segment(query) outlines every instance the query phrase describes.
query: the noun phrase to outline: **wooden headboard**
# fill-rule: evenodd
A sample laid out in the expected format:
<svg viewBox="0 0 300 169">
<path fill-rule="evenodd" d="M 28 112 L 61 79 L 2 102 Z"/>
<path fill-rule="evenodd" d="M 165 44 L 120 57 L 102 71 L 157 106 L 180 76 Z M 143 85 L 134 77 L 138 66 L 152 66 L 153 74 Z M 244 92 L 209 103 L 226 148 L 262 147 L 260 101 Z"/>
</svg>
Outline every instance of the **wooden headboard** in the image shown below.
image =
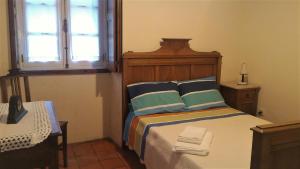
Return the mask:
<svg viewBox="0 0 300 169">
<path fill-rule="evenodd" d="M 161 48 L 155 51 L 151 52 L 126 52 L 123 57 L 123 79 L 122 83 L 123 91 L 123 126 L 126 117 L 128 113 L 128 95 L 126 85 L 137 82 L 156 81 L 186 80 L 215 75 L 219 84 L 221 73 L 221 61 L 222 57 L 219 53 L 215 51 L 211 52 L 197 52 L 191 49 L 189 45 L 189 39 L 162 39 Z"/>
</svg>

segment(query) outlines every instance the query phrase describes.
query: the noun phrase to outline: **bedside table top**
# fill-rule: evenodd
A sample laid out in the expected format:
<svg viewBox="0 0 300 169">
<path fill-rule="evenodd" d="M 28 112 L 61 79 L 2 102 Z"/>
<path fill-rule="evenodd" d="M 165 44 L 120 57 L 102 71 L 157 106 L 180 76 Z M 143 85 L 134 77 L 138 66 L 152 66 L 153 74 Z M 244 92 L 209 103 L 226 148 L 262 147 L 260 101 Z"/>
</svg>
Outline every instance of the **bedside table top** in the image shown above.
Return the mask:
<svg viewBox="0 0 300 169">
<path fill-rule="evenodd" d="M 255 84 L 240 85 L 237 84 L 237 82 L 221 82 L 221 85 L 224 86 L 235 89 L 247 89 L 256 88 L 260 88 L 260 86 Z"/>
</svg>

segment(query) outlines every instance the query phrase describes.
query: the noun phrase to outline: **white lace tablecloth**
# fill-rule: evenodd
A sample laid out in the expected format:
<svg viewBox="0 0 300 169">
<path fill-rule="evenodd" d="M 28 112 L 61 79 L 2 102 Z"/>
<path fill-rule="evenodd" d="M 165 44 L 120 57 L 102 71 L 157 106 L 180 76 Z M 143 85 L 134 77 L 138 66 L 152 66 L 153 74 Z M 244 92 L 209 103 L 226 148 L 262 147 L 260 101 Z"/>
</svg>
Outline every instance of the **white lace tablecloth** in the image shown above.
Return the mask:
<svg viewBox="0 0 300 169">
<path fill-rule="evenodd" d="M 19 149 L 32 147 L 37 144 L 42 142 L 50 135 L 51 131 L 51 124 L 48 113 L 46 105 L 44 101 L 40 101 L 38 102 L 33 102 L 23 103 L 25 109 L 28 110 L 27 114 L 16 124 L 6 124 L 8 113 L 8 109 L 9 105 L 7 104 L 0 103 L 0 152 L 15 150 Z"/>
</svg>

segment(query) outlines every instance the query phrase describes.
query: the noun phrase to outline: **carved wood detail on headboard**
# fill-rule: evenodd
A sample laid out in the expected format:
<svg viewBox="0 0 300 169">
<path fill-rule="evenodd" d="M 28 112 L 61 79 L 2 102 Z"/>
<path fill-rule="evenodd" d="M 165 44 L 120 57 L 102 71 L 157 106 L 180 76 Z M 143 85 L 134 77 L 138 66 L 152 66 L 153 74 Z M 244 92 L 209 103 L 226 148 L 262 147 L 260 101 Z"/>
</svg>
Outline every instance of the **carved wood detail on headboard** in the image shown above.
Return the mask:
<svg viewBox="0 0 300 169">
<path fill-rule="evenodd" d="M 186 80 L 199 78 L 214 75 L 217 77 L 218 82 L 220 81 L 221 71 L 221 61 L 222 57 L 219 53 L 215 51 L 211 52 L 199 52 L 195 51 L 190 48 L 189 43 L 190 39 L 169 39 L 163 38 L 160 44 L 161 48 L 155 51 L 151 52 L 126 52 L 123 56 L 123 72 L 122 74 L 123 78 L 122 82 L 123 98 L 123 126 L 126 117 L 128 113 L 127 109 L 128 105 L 128 95 L 126 86 L 131 83 L 147 81 L 161 81 L 182 80 Z"/>
</svg>

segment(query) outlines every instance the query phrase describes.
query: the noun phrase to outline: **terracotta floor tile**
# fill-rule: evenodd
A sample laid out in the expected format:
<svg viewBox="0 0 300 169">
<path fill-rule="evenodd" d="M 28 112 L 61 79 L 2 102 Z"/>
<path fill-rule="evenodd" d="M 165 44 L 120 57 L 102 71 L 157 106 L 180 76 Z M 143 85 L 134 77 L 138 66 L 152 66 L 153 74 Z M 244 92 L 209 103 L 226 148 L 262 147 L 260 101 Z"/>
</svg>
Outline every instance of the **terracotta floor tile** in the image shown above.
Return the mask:
<svg viewBox="0 0 300 169">
<path fill-rule="evenodd" d="M 114 143 L 108 140 L 98 140 L 94 141 L 85 143 L 80 143 L 72 144 L 68 145 L 68 168 L 63 168 L 63 162 L 62 153 L 60 150 L 59 159 L 60 169 L 145 169 L 143 166 L 134 164 L 132 166 L 132 162 L 138 163 L 138 158 L 131 154 L 126 154 L 123 150 L 118 148 Z M 129 167 L 129 162 L 133 168 Z M 131 159 L 130 161 L 131 157 L 136 157 Z"/>
<path fill-rule="evenodd" d="M 123 157 L 122 155 L 118 153 L 118 157 L 125 165 L 125 166 L 129 168 L 129 164 L 127 162 Z"/>
<path fill-rule="evenodd" d="M 86 167 L 92 165 L 99 165 L 97 157 L 92 155 L 88 155 L 90 156 L 82 156 L 77 158 L 78 163 L 80 168 Z"/>
<path fill-rule="evenodd" d="M 106 159 L 117 158 L 119 157 L 119 153 L 117 152 L 108 152 L 102 151 L 100 152 L 96 152 L 97 156 L 97 158 L 101 161 Z"/>
<path fill-rule="evenodd" d="M 67 147 L 68 153 L 68 158 L 74 158 L 74 156 L 73 145 L 72 144 L 68 145 L 68 149 Z"/>
<path fill-rule="evenodd" d="M 127 167 L 118 167 L 120 168 L 115 168 L 118 169 L 131 169 Z"/>
<path fill-rule="evenodd" d="M 91 143 L 80 143 L 78 144 L 73 144 L 73 151 L 75 156 L 78 157 L 89 155 L 97 155 L 94 152 L 94 151 L 92 147 Z"/>
<path fill-rule="evenodd" d="M 93 142 L 92 145 L 93 149 L 97 152 L 115 152 L 117 149 L 116 145 L 115 145 L 109 141 L 105 140 L 100 140 L 102 141 Z"/>
<path fill-rule="evenodd" d="M 115 158 L 111 159 L 107 159 L 100 162 L 102 165 L 104 169 L 114 169 L 122 167 L 126 166 L 125 165 L 119 158 Z"/>
<path fill-rule="evenodd" d="M 68 169 L 73 168 L 71 169 L 75 168 L 79 168 L 78 163 L 76 159 L 68 159 Z M 59 162 L 59 166 L 62 167 L 63 167 L 63 162 L 61 159 Z"/>
<path fill-rule="evenodd" d="M 92 164 L 91 164 L 87 166 L 81 167 L 79 168 L 82 169 L 103 169 L 103 167 L 99 164 L 94 164 L 96 163 Z"/>
<path fill-rule="evenodd" d="M 59 169 L 79 169 L 79 167 L 72 167 L 68 166 L 68 168 L 65 168 L 61 166 L 60 165 Z"/>
</svg>

